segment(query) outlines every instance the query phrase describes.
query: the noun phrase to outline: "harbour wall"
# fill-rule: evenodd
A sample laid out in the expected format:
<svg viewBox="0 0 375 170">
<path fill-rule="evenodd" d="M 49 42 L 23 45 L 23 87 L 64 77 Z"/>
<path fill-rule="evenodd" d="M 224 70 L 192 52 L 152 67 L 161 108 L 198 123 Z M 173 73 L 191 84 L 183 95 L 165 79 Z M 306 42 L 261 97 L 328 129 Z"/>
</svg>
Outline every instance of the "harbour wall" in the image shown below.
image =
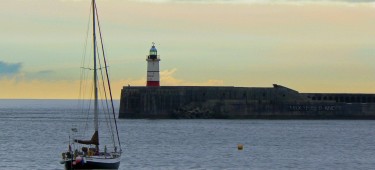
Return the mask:
<svg viewBox="0 0 375 170">
<path fill-rule="evenodd" d="M 225 87 L 217 86 L 172 86 L 150 87 L 124 87 L 121 92 L 120 107 L 120 111 L 119 118 L 180 118 L 185 119 L 208 118 L 219 118 L 238 119 L 247 118 L 276 119 L 371 119 L 375 119 L 375 94 L 359 94 L 337 93 L 300 93 L 292 89 L 276 84 L 272 87 L 235 87 L 229 86 Z"/>
</svg>

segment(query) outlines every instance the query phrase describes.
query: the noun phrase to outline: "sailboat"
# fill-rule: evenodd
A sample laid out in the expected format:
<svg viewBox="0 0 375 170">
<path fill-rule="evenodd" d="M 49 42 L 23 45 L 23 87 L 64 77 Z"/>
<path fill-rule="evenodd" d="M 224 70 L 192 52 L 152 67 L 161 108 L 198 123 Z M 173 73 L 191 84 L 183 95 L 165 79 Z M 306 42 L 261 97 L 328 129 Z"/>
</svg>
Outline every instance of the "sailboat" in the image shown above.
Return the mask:
<svg viewBox="0 0 375 170">
<path fill-rule="evenodd" d="M 90 68 L 82 68 L 93 72 L 93 82 L 92 87 L 94 99 L 89 103 L 93 103 L 93 109 L 88 108 L 88 110 L 83 112 L 87 114 L 93 114 L 93 125 L 92 123 L 89 130 L 88 126 L 82 128 L 85 134 L 91 135 L 91 139 L 86 140 L 78 139 L 76 133 L 82 130 L 77 128 L 71 128 L 69 139 L 68 150 L 62 153 L 62 159 L 60 163 L 65 165 L 65 169 L 69 170 L 72 169 L 119 169 L 121 154 L 122 153 L 114 109 L 110 83 L 109 79 L 107 62 L 104 51 L 102 36 L 100 28 L 98 13 L 95 0 L 92 0 L 92 15 L 93 49 L 93 66 Z M 106 124 L 109 130 L 107 134 L 100 130 L 100 124 Z M 107 136 L 107 142 L 111 144 L 109 145 L 102 144 L 102 137 Z M 96 39 L 97 31 L 100 36 L 100 44 Z M 105 122 L 100 118 L 100 114 L 105 114 Z M 103 94 L 99 100 L 99 90 L 101 95 Z M 102 50 L 102 54 L 98 53 Z M 104 106 L 100 105 L 98 104 L 103 104 Z"/>
</svg>

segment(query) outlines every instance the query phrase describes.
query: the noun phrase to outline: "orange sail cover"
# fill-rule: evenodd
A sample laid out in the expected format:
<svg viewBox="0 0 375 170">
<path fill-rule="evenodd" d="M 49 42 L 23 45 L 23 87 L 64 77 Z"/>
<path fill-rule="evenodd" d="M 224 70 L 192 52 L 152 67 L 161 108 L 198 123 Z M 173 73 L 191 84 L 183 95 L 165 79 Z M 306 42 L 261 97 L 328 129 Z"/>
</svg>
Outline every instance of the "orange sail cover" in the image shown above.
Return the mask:
<svg viewBox="0 0 375 170">
<path fill-rule="evenodd" d="M 79 140 L 75 139 L 74 142 L 78 142 L 76 143 L 91 145 L 89 144 L 99 145 L 99 142 L 98 131 L 95 131 L 95 132 L 92 137 L 91 140 Z"/>
</svg>

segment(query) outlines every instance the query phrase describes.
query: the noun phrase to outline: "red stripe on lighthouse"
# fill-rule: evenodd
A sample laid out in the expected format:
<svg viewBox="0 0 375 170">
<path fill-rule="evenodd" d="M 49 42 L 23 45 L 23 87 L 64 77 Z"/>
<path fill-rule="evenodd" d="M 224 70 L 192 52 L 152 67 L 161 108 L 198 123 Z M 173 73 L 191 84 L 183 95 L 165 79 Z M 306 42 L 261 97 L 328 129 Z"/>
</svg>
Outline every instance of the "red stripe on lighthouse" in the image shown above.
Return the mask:
<svg viewBox="0 0 375 170">
<path fill-rule="evenodd" d="M 158 87 L 160 86 L 160 82 L 158 81 L 147 81 L 147 86 L 151 86 Z"/>
</svg>

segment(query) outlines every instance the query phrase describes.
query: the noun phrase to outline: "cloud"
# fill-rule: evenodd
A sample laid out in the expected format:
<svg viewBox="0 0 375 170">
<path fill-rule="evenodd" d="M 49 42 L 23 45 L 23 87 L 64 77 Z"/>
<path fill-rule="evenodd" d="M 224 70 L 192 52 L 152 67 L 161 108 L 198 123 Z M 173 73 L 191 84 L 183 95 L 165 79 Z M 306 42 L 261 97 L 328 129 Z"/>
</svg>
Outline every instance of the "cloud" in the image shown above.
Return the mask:
<svg viewBox="0 0 375 170">
<path fill-rule="evenodd" d="M 177 69 L 175 67 L 174 69 L 168 70 L 164 70 L 160 72 L 161 80 L 161 85 L 168 86 L 219 86 L 224 84 L 223 81 L 224 80 L 218 80 L 208 79 L 207 81 L 201 82 L 194 82 L 186 80 L 175 78 L 174 75 L 176 73 Z"/>
<path fill-rule="evenodd" d="M 18 83 L 23 83 L 33 81 L 55 81 L 57 80 L 56 76 L 56 72 L 52 70 L 29 71 L 25 70 L 21 71 L 22 67 L 23 69 L 23 64 L 21 63 L 10 63 L 2 61 L 0 61 L 0 79 L 3 80 L 7 80 L 17 84 Z"/>
<path fill-rule="evenodd" d="M 56 71 L 50 70 L 41 70 L 39 71 L 33 71 L 23 72 L 22 77 L 23 79 L 32 80 L 41 80 L 54 81 L 63 79 L 66 80 L 71 80 L 66 78 L 64 79 L 63 77 L 59 77 L 58 73 Z"/>
<path fill-rule="evenodd" d="M 0 79 L 5 79 L 9 78 L 14 80 L 15 82 L 28 80 L 26 81 L 43 80 L 55 81 L 59 78 L 57 73 L 53 70 L 46 70 L 34 71 L 22 70 L 24 64 L 20 63 L 10 63 L 2 61 L 0 61 Z M 65 77 L 66 79 L 64 80 L 72 80 Z"/>
<path fill-rule="evenodd" d="M 22 64 L 20 63 L 8 63 L 1 61 L 0 62 L 0 76 L 5 75 L 15 74 L 19 73 L 22 67 Z"/>
<path fill-rule="evenodd" d="M 15 98 L 34 99 L 77 99 L 79 92 L 78 94 L 79 85 L 79 81 L 66 81 L 62 80 L 58 81 L 33 80 L 27 80 L 25 79 L 12 77 L 10 78 L 5 77 L 4 79 L 0 79 L 0 83 L 3 89 L 0 98 L 11 99 Z"/>
<path fill-rule="evenodd" d="M 187 80 L 176 78 L 174 74 L 177 72 L 177 68 L 172 68 L 174 69 L 160 71 L 160 85 L 163 86 L 223 86 L 225 81 L 221 80 L 209 79 L 205 81 L 199 82 L 198 82 Z M 146 79 L 144 78 L 141 78 L 137 79 L 129 79 L 125 80 L 117 81 L 111 84 L 117 84 L 115 85 L 117 88 L 121 88 L 123 86 L 131 85 L 132 86 L 145 86 L 146 84 Z"/>
</svg>

